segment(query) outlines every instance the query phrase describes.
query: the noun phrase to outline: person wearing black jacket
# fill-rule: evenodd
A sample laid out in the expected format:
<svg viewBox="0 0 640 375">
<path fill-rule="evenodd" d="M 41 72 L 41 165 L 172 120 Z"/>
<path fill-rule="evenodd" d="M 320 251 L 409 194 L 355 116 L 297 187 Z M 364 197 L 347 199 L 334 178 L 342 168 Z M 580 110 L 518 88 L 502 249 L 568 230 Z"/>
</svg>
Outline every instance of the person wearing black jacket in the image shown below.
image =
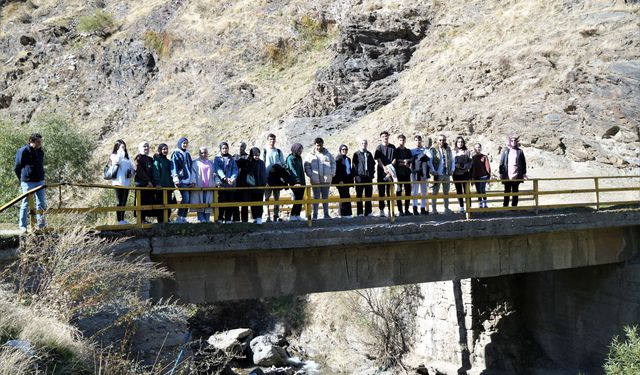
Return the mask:
<svg viewBox="0 0 640 375">
<path fill-rule="evenodd" d="M 348 153 L 348 149 L 346 145 L 342 144 L 339 148 L 338 156 L 335 158 L 336 166 L 336 173 L 332 180 L 332 184 L 353 184 L 354 180 L 354 175 L 351 160 L 347 155 Z M 352 211 L 351 202 L 340 202 L 340 213 L 341 217 L 350 218 L 352 217 Z M 336 186 L 341 199 L 350 198 L 350 186 Z"/>
<path fill-rule="evenodd" d="M 370 184 L 372 183 L 376 167 L 376 163 L 371 152 L 367 151 L 368 142 L 365 138 L 360 141 L 360 149 L 353 154 L 352 159 L 352 170 L 356 184 L 355 188 L 357 198 L 362 198 L 364 192 L 365 198 L 372 198 L 373 186 Z M 364 204 L 364 212 L 363 209 L 363 202 L 360 200 L 357 201 L 357 216 L 369 216 L 372 212 L 372 202 L 368 199 Z"/>
<path fill-rule="evenodd" d="M 258 147 L 254 147 L 250 150 L 243 183 L 246 187 L 261 187 L 266 186 L 267 182 L 265 162 L 260 159 L 261 151 Z M 248 192 L 248 201 L 253 202 L 262 202 L 264 197 L 264 190 L 260 189 L 250 189 Z M 259 205 L 257 206 L 251 206 L 251 212 L 255 224 L 262 224 L 263 206 Z"/>
<path fill-rule="evenodd" d="M 411 176 L 413 161 L 413 155 L 410 149 L 405 147 L 406 138 L 402 133 L 397 137 L 398 141 L 398 146 L 394 151 L 392 164 L 395 166 L 398 182 L 396 191 L 398 212 L 400 216 L 411 215 L 409 208 L 410 204 L 411 188 L 410 180 Z M 403 187 L 405 196 L 404 203 L 404 211 L 401 198 Z"/>
<path fill-rule="evenodd" d="M 238 153 L 233 156 L 236 162 L 238 169 L 238 178 L 236 186 L 239 187 L 246 187 L 245 183 L 249 156 L 246 151 L 246 142 L 240 142 L 238 146 Z M 241 207 L 233 207 L 233 222 L 248 222 L 248 216 L 249 206 L 243 206 Z M 248 201 L 248 190 L 244 189 L 237 189 L 235 192 L 235 202 L 244 202 Z"/>
<path fill-rule="evenodd" d="M 148 155 L 150 147 L 148 142 L 141 142 L 138 147 L 139 153 L 134 159 L 135 173 L 134 182 L 136 187 L 153 187 L 153 165 L 154 161 L 153 158 Z M 153 205 L 155 198 L 155 190 L 140 190 L 140 204 L 144 206 L 147 205 Z M 143 222 L 146 222 L 148 217 L 157 216 L 157 213 L 152 210 L 143 210 L 141 213 L 141 218 Z"/>
<path fill-rule="evenodd" d="M 44 157 L 44 152 L 42 149 L 42 136 L 38 133 L 33 133 L 29 138 L 28 143 L 19 149 L 16 154 L 14 169 L 16 175 L 20 182 L 21 188 L 23 193 L 45 184 Z M 22 201 L 19 213 L 19 226 L 21 232 L 26 232 L 28 223 L 28 200 L 26 196 Z M 37 210 L 46 210 L 46 205 L 45 190 L 41 189 L 35 193 L 35 202 Z M 44 215 L 38 213 L 37 218 L 38 227 L 42 228 L 46 225 Z"/>
<path fill-rule="evenodd" d="M 519 138 L 516 136 L 509 136 L 507 146 L 502 152 L 499 167 L 499 171 L 500 177 L 504 186 L 504 193 L 506 194 L 519 192 L 519 185 L 523 179 L 528 179 L 526 168 L 526 161 L 523 150 L 519 146 Z M 516 207 L 518 203 L 518 198 L 517 194 L 512 197 L 505 195 L 504 197 L 503 206 L 508 207 L 510 198 L 512 198 L 512 207 Z"/>
</svg>

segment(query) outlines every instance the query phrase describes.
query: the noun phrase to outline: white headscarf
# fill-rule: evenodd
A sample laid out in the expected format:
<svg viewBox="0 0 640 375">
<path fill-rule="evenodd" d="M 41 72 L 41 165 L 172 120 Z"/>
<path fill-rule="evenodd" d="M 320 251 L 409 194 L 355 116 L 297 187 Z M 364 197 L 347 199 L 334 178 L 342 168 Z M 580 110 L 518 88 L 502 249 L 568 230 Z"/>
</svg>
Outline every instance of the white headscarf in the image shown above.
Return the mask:
<svg viewBox="0 0 640 375">
<path fill-rule="evenodd" d="M 148 155 L 149 151 L 148 149 L 145 153 L 144 149 L 144 145 L 149 146 L 149 143 L 145 141 L 143 141 L 138 145 L 138 149 L 139 153 L 144 155 Z"/>
</svg>

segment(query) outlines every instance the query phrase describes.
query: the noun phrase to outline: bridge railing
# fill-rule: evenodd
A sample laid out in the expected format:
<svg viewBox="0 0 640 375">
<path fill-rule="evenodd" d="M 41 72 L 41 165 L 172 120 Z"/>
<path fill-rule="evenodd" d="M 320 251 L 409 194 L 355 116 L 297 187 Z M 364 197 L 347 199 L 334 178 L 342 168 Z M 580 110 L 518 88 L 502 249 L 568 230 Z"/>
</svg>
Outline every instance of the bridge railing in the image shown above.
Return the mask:
<svg viewBox="0 0 640 375">
<path fill-rule="evenodd" d="M 295 201 L 286 197 L 264 201 L 221 202 L 220 198 L 223 191 L 281 189 L 290 189 L 290 186 L 241 187 L 227 188 L 183 188 L 125 187 L 100 184 L 58 183 L 41 186 L 24 193 L 8 202 L 0 208 L 0 213 L 27 198 L 31 227 L 35 227 L 37 214 L 57 215 L 68 214 L 89 213 L 97 217 L 92 225 L 98 230 L 118 230 L 136 228 L 150 228 L 153 224 L 143 222 L 142 212 L 154 210 L 161 215 L 164 222 L 169 222 L 171 210 L 182 208 L 193 210 L 204 209 L 211 210 L 213 222 L 220 218 L 220 208 L 282 205 L 281 211 L 288 211 L 288 207 L 293 204 L 301 204 L 305 210 L 308 226 L 313 226 L 312 213 L 313 204 L 329 203 L 331 208 L 339 208 L 341 202 L 355 203 L 371 201 L 373 207 L 379 207 L 378 201 L 387 201 L 389 205 L 389 219 L 392 224 L 396 217 L 396 201 L 427 200 L 427 209 L 433 198 L 440 207 L 446 198 L 454 207 L 458 199 L 462 198 L 465 217 L 470 220 L 475 213 L 520 210 L 538 211 L 542 209 L 553 209 L 577 207 L 591 207 L 597 210 L 608 206 L 627 205 L 640 205 L 640 176 L 628 176 L 568 177 L 564 178 L 538 178 L 519 180 L 522 184 L 518 192 L 505 193 L 502 189 L 502 180 L 497 179 L 477 181 L 449 181 L 450 193 L 430 194 L 433 184 L 442 182 L 427 181 L 427 193 L 407 196 L 398 196 L 395 191 L 398 184 L 422 184 L 426 181 L 408 182 L 382 182 L 324 185 L 295 186 L 304 189 L 304 196 L 302 200 Z M 92 189 L 107 190 L 126 189 L 134 192 L 134 204 L 119 206 L 99 204 L 92 206 L 74 206 L 62 191 L 71 188 L 84 193 Z M 333 187 L 342 186 L 371 185 L 379 188 L 384 185 L 390 185 L 390 195 L 381 197 L 377 194 L 367 197 L 356 197 L 352 188 L 350 198 L 341 198 L 333 192 L 327 199 L 313 199 L 312 187 L 329 186 Z M 171 203 L 170 196 L 176 191 L 212 191 L 213 197 L 210 203 L 191 204 Z M 121 211 L 135 212 L 135 223 L 124 225 L 112 225 L 107 223 L 106 213 Z M 45 211 L 35 210 L 34 194 L 45 187 L 57 204 Z M 142 195 L 143 191 L 152 191 L 160 197 L 160 203 L 142 205 Z M 489 186 L 485 194 L 472 193 L 472 188 L 475 182 L 485 182 Z M 519 206 L 503 206 L 504 197 L 519 197 Z M 474 200 L 483 197 L 489 202 L 489 207 L 480 207 L 474 204 Z M 464 193 L 456 194 L 454 188 L 455 182 L 464 185 Z"/>
</svg>

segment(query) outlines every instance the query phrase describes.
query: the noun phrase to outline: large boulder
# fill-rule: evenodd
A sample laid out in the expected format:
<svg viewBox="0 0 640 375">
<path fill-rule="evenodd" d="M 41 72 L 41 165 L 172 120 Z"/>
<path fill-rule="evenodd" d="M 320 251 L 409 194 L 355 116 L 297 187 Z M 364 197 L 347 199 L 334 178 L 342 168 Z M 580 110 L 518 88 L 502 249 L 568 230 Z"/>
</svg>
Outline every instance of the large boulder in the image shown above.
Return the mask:
<svg viewBox="0 0 640 375">
<path fill-rule="evenodd" d="M 265 367 L 274 366 L 285 366 L 288 362 L 288 356 L 286 352 L 282 347 L 275 345 L 272 338 L 268 336 L 258 336 L 251 340 L 250 345 L 253 355 L 253 361 L 256 365 Z"/>
<path fill-rule="evenodd" d="M 226 353 L 238 355 L 242 354 L 246 348 L 248 340 L 253 336 L 253 331 L 248 328 L 239 328 L 214 334 L 208 338 L 207 342 L 216 349 L 219 349 Z"/>
</svg>

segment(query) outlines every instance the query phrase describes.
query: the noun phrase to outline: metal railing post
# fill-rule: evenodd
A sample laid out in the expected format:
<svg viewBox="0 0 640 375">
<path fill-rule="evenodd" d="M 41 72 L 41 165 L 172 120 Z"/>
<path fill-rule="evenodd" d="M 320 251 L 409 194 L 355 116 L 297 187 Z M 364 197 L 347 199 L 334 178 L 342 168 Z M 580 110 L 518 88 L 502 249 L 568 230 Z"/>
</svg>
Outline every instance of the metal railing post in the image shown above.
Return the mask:
<svg viewBox="0 0 640 375">
<path fill-rule="evenodd" d="M 394 207 L 396 198 L 395 189 L 395 183 L 390 183 L 384 182 L 382 183 L 386 184 L 391 187 L 390 190 L 389 198 L 390 198 L 389 204 L 390 222 L 394 224 L 395 218 L 395 211 Z"/>
<path fill-rule="evenodd" d="M 213 199 L 214 207 L 213 211 L 214 221 L 218 221 L 219 219 L 219 209 L 218 205 L 219 199 L 219 193 L 218 189 L 215 189 L 213 192 Z"/>
<path fill-rule="evenodd" d="M 35 210 L 34 193 L 30 193 L 28 196 L 28 210 L 29 220 L 30 226 L 32 230 L 35 229 L 37 222 Z"/>
<path fill-rule="evenodd" d="M 307 185 L 305 188 L 304 200 L 306 217 L 307 217 L 308 226 L 310 227 L 312 226 L 312 222 L 311 203 L 309 203 L 309 199 L 311 199 L 311 187 Z"/>
<path fill-rule="evenodd" d="M 162 200 L 163 210 L 162 210 L 163 220 L 164 224 L 169 222 L 169 209 L 165 208 L 168 204 L 168 190 L 163 189 L 162 192 Z"/>
<path fill-rule="evenodd" d="M 534 179 L 533 182 L 533 188 L 534 200 L 536 216 L 538 214 L 539 210 L 539 181 L 538 179 Z"/>
<path fill-rule="evenodd" d="M 599 188 L 599 179 L 600 178 L 596 177 L 594 179 L 594 185 L 596 197 L 596 209 L 598 210 L 600 209 L 600 205 Z"/>
<path fill-rule="evenodd" d="M 465 200 L 466 210 L 465 208 L 466 214 L 466 220 L 471 219 L 471 204 L 472 206 L 470 194 L 471 194 L 471 183 L 469 180 L 465 181 Z"/>
<path fill-rule="evenodd" d="M 136 224 L 141 226 L 142 224 L 142 212 L 140 208 L 141 204 L 141 190 L 137 189 L 135 189 L 135 203 L 136 211 L 135 209 L 136 215 Z"/>
</svg>

